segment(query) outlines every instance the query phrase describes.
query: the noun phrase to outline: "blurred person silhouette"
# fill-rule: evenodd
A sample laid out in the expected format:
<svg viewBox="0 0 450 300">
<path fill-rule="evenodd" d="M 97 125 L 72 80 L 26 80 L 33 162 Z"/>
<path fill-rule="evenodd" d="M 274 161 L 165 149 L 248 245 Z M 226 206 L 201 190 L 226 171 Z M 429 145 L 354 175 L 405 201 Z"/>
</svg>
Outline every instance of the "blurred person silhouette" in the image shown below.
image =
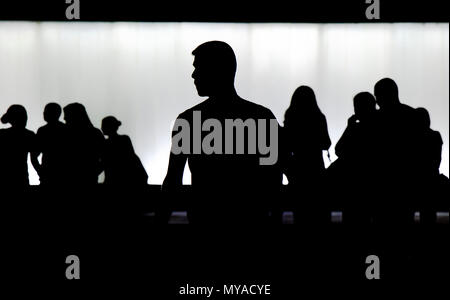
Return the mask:
<svg viewBox="0 0 450 300">
<path fill-rule="evenodd" d="M 28 160 L 28 154 L 35 157 L 35 133 L 26 128 L 28 118 L 26 110 L 22 105 L 15 104 L 10 106 L 5 114 L 1 118 L 2 124 L 10 124 L 11 127 L 4 129 L 0 129 L 0 185 L 3 191 L 7 190 L 22 191 L 26 189 L 29 185 Z"/>
<path fill-rule="evenodd" d="M 90 186 L 98 184 L 98 175 L 102 172 L 101 161 L 102 152 L 104 147 L 104 138 L 102 132 L 93 126 L 83 105 L 79 103 L 71 103 L 64 107 L 64 116 L 67 132 L 67 157 L 65 166 L 66 170 L 66 181 L 71 185 L 78 186 L 76 185 Z"/>
<path fill-rule="evenodd" d="M 354 114 L 348 119 L 347 126 L 343 134 L 335 146 L 335 153 L 339 158 L 330 165 L 327 170 L 333 183 L 335 193 L 340 194 L 340 198 L 344 199 L 347 202 L 344 211 L 344 222 L 347 223 L 369 224 L 371 219 L 370 204 L 371 191 L 376 180 L 373 173 L 375 158 L 377 154 L 376 148 L 377 132 L 377 118 L 376 101 L 373 95 L 368 92 L 360 92 L 353 98 Z"/>
<path fill-rule="evenodd" d="M 188 162 L 194 194 L 188 213 L 190 223 L 225 224 L 248 224 L 264 222 L 267 215 L 266 202 L 272 200 L 268 192 L 279 188 L 282 178 L 277 161 L 273 164 L 261 165 L 260 158 L 265 156 L 258 151 L 254 154 L 249 151 L 251 141 L 257 142 L 262 136 L 254 136 L 261 128 L 257 120 L 265 120 L 267 142 L 275 135 L 270 133 L 268 123 L 274 121 L 276 125 L 276 134 L 278 134 L 278 124 L 273 114 L 269 109 L 241 98 L 236 91 L 234 84 L 237 65 L 235 53 L 229 45 L 221 41 L 209 41 L 198 46 L 192 53 L 194 57 L 192 77 L 199 96 L 208 98 L 199 104 L 178 115 L 177 121 L 187 121 L 190 129 L 189 153 L 183 153 L 176 154 L 171 150 L 167 174 L 163 183 L 163 191 L 171 191 L 179 189 L 182 185 L 183 172 L 186 162 Z M 238 141 L 237 134 L 233 134 L 233 145 L 226 145 L 225 119 L 231 120 L 256 121 L 256 127 L 252 134 L 250 126 L 246 126 L 242 142 L 245 146 L 244 154 L 224 154 L 226 147 L 232 146 L 235 151 Z M 197 132 L 199 128 L 195 122 L 201 122 L 209 119 L 216 120 L 220 129 L 216 131 L 221 136 L 214 141 L 214 147 L 220 151 L 209 154 L 202 152 L 195 154 L 194 149 L 196 140 L 195 135 L 202 141 L 205 136 L 212 133 L 207 131 Z M 175 125 L 172 134 L 172 148 L 176 142 L 173 137 L 179 133 Z M 194 113 L 201 115 L 201 121 L 195 121 Z"/>
<path fill-rule="evenodd" d="M 339 159 L 346 160 L 350 168 L 361 167 L 361 163 L 367 155 L 367 151 L 370 151 L 373 147 L 372 145 L 376 119 L 376 102 L 374 96 L 368 92 L 361 92 L 356 95 L 353 100 L 354 108 L 354 113 L 348 120 L 347 127 L 335 147 L 335 153 Z"/>
<path fill-rule="evenodd" d="M 104 184 L 115 187 L 126 186 L 142 186 L 147 184 L 148 176 L 140 160 L 136 154 L 129 136 L 125 135 L 119 135 L 117 132 L 121 122 L 112 116 L 107 116 L 102 121 L 101 129 L 104 135 L 108 137 L 105 142 L 103 157 L 103 165 L 105 173 L 105 177 Z"/>
<path fill-rule="evenodd" d="M 283 163 L 283 170 L 288 180 L 289 189 L 294 193 L 295 197 L 293 205 L 295 212 L 295 223 L 301 221 L 305 223 L 326 223 L 329 217 L 325 205 L 316 202 L 320 197 L 322 188 L 320 186 L 323 182 L 325 171 L 325 167 L 323 159 L 323 151 L 327 151 L 331 145 L 331 141 L 328 132 L 326 117 L 321 111 L 317 103 L 314 91 L 309 86 L 300 86 L 295 91 L 292 97 L 290 105 L 286 111 L 284 117 L 283 138 L 283 151 L 287 153 L 287 156 Z M 298 194 L 302 195 L 301 204 L 298 200 Z M 302 213 L 299 208 L 300 205 L 304 208 Z"/>
<path fill-rule="evenodd" d="M 431 122 L 429 113 L 424 107 L 420 107 L 416 109 L 419 133 L 419 137 L 416 144 L 418 155 L 416 162 L 417 169 L 416 173 L 421 177 L 417 182 L 429 182 L 435 180 L 440 174 L 439 168 L 441 163 L 441 158 L 443 141 L 439 132 L 432 129 L 430 127 Z"/>
<path fill-rule="evenodd" d="M 374 171 L 377 181 L 378 204 L 379 204 L 376 220 L 383 223 L 402 226 L 412 223 L 413 219 L 413 213 L 411 210 L 411 199 L 413 192 L 412 184 L 414 179 L 414 161 L 417 154 L 416 148 L 414 147 L 418 137 L 417 114 L 414 108 L 400 102 L 398 87 L 394 80 L 390 78 L 383 78 L 376 83 L 374 89 L 374 93 L 378 106 L 380 107 L 378 117 L 378 136 L 376 149 L 378 153 L 374 163 L 377 167 Z"/>
<path fill-rule="evenodd" d="M 328 132 L 326 118 L 318 106 L 314 92 L 309 86 L 300 86 L 293 94 L 289 108 L 285 111 L 284 128 L 287 150 L 290 154 L 288 165 L 285 173 L 288 179 L 290 185 L 308 185 L 309 183 L 316 184 L 323 176 L 325 169 L 323 158 L 323 151 L 327 151 L 331 145 L 331 141 Z"/>
<path fill-rule="evenodd" d="M 55 186 L 63 184 L 65 179 L 65 156 L 67 152 L 67 143 L 66 139 L 67 133 L 65 124 L 59 121 L 62 111 L 62 109 L 60 105 L 56 103 L 48 103 L 44 109 L 43 118 L 48 123 L 38 129 L 36 135 L 36 150 L 37 156 L 33 156 L 32 162 L 40 178 L 40 184 Z M 36 158 L 42 153 L 41 164 Z"/>
<path fill-rule="evenodd" d="M 416 148 L 417 156 L 414 162 L 416 177 L 413 183 L 421 196 L 417 204 L 420 210 L 420 221 L 424 224 L 434 224 L 436 221 L 436 214 L 439 204 L 441 196 L 447 192 L 444 187 L 448 186 L 448 178 L 440 174 L 439 168 L 441 163 L 441 158 L 443 142 L 442 138 L 439 132 L 430 128 L 431 121 L 428 111 L 422 107 L 416 108 L 418 124 L 419 135 L 416 141 Z"/>
</svg>

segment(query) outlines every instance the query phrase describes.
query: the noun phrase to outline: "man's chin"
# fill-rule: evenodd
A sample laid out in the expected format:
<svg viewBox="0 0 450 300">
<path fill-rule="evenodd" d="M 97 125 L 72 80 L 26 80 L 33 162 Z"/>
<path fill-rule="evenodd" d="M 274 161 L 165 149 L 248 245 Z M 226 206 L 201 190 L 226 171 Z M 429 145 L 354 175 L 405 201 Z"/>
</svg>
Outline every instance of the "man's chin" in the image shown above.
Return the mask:
<svg viewBox="0 0 450 300">
<path fill-rule="evenodd" d="M 205 97 L 209 96 L 208 93 L 201 91 L 197 90 L 198 95 L 201 97 Z"/>
</svg>

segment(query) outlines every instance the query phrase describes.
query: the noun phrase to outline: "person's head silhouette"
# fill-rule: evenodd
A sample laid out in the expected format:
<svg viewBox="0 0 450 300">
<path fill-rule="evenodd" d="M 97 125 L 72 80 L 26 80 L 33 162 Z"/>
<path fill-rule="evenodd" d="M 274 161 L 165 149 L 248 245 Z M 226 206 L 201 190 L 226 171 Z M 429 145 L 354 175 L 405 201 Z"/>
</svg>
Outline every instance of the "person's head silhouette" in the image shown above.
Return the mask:
<svg viewBox="0 0 450 300">
<path fill-rule="evenodd" d="M 1 118 L 1 122 L 4 124 L 10 123 L 12 127 L 17 128 L 25 128 L 27 123 L 27 114 L 26 110 L 22 105 L 14 104 L 9 107 L 7 111 Z"/>
<path fill-rule="evenodd" d="M 415 109 L 417 122 L 418 127 L 422 129 L 429 129 L 430 127 L 431 122 L 429 113 L 426 109 L 422 107 L 419 107 Z"/>
<path fill-rule="evenodd" d="M 108 136 L 112 136 L 117 134 L 118 129 L 121 124 L 122 123 L 113 116 L 106 116 L 102 121 L 101 129 L 104 135 Z"/>
<path fill-rule="evenodd" d="M 299 86 L 295 91 L 293 95 L 291 100 L 290 107 L 296 108 L 300 109 L 304 111 L 311 111 L 316 110 L 319 108 L 318 107 L 315 94 L 313 90 L 313 89 L 308 86 Z"/>
<path fill-rule="evenodd" d="M 398 89 L 397 85 L 393 79 L 389 78 L 384 78 L 380 80 L 375 84 L 374 92 L 377 104 L 383 110 L 388 110 L 393 107 L 400 103 L 398 93 Z"/>
<path fill-rule="evenodd" d="M 355 96 L 353 101 L 354 105 L 354 110 L 355 114 L 358 118 L 359 119 L 364 119 L 371 116 L 376 110 L 376 101 L 374 97 L 371 93 L 367 92 L 363 92 L 359 93 Z"/>
<path fill-rule="evenodd" d="M 315 117 L 319 114 L 321 114 L 320 108 L 318 106 L 315 94 L 312 88 L 308 86 L 300 86 L 294 92 L 289 106 L 285 113 L 284 125 L 288 127 L 296 123 L 310 120 Z"/>
<path fill-rule="evenodd" d="M 61 106 L 59 104 L 55 103 L 49 103 L 45 106 L 43 116 L 45 121 L 48 123 L 54 123 L 58 122 L 62 112 Z"/>
<path fill-rule="evenodd" d="M 218 96 L 234 91 L 234 82 L 237 65 L 235 53 L 231 47 L 227 43 L 220 41 L 209 41 L 198 46 L 192 53 L 194 57 L 193 67 L 195 68 L 192 74 L 197 91 L 199 96 Z"/>
<path fill-rule="evenodd" d="M 89 118 L 85 108 L 82 104 L 78 103 L 71 103 L 64 107 L 64 118 L 67 125 L 74 127 L 80 127 L 78 128 L 87 127 L 93 127 L 93 126 Z"/>
</svg>

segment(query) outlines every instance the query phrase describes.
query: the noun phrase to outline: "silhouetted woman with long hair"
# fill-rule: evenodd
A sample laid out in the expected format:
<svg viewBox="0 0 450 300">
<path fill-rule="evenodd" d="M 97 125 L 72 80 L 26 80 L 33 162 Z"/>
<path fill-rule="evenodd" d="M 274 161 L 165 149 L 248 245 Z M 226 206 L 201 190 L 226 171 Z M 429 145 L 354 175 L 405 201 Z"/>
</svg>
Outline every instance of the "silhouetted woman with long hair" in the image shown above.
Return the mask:
<svg viewBox="0 0 450 300">
<path fill-rule="evenodd" d="M 110 186 L 144 186 L 147 182 L 148 176 L 141 162 L 135 153 L 131 140 L 127 135 L 118 135 L 118 129 L 121 124 L 121 122 L 111 115 L 102 119 L 102 132 L 108 137 L 105 142 L 105 146 L 103 159 L 103 163 L 105 174 L 105 179 L 104 183 Z"/>
<path fill-rule="evenodd" d="M 67 139 L 68 147 L 67 164 L 68 184 L 73 185 L 94 185 L 98 183 L 98 176 L 102 171 L 101 162 L 101 158 L 104 145 L 104 138 L 102 132 L 93 126 L 83 105 L 79 103 L 72 103 L 64 107 L 64 117 L 67 128 Z"/>
<path fill-rule="evenodd" d="M 289 108 L 285 111 L 284 130 L 285 147 L 288 154 L 285 171 L 287 177 L 290 185 L 302 185 L 317 181 L 323 176 L 325 169 L 323 158 L 323 151 L 328 150 L 331 144 L 328 132 L 326 119 L 323 113 L 319 109 L 314 92 L 309 86 L 300 86 L 294 93 Z"/>
<path fill-rule="evenodd" d="M 26 129 L 27 119 L 27 113 L 25 108 L 21 105 L 14 104 L 10 106 L 5 114 L 2 116 L 1 121 L 4 124 L 10 124 L 11 127 L 4 129 L 0 129 L 0 186 L 2 187 L 2 191 L 5 189 L 22 189 L 29 186 L 28 167 L 27 161 L 28 159 L 28 154 L 34 155 L 35 136 L 34 132 Z"/>
<path fill-rule="evenodd" d="M 323 179 L 325 170 L 323 158 L 323 151 L 328 150 L 331 144 L 327 128 L 327 124 L 325 116 L 319 109 L 314 92 L 309 86 L 300 86 L 293 94 L 290 105 L 285 114 L 284 126 L 281 137 L 284 156 L 282 164 L 284 173 L 289 181 L 289 189 L 291 192 L 295 223 L 309 224 L 322 224 L 327 222 L 328 213 L 317 201 L 320 197 L 322 190 L 319 185 Z"/>
</svg>

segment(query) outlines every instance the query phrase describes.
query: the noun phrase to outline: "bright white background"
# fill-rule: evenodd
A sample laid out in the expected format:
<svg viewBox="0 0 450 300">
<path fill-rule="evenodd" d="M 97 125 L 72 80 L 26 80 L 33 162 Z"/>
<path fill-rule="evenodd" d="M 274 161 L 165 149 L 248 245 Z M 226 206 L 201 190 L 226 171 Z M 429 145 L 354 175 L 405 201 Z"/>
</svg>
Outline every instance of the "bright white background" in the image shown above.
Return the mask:
<svg viewBox="0 0 450 300">
<path fill-rule="evenodd" d="M 327 117 L 333 148 L 345 128 L 347 119 L 352 113 L 352 97 L 360 91 L 373 91 L 373 86 L 381 77 L 392 77 L 399 85 L 401 101 L 414 107 L 425 106 L 431 115 L 433 129 L 440 131 L 444 141 L 441 171 L 449 175 L 449 24 L 234 24 L 160 23 L 72 23 L 0 22 L 0 112 L 4 113 L 10 104 L 19 103 L 27 108 L 29 116 L 28 128 L 34 130 L 43 125 L 42 111 L 46 102 L 55 101 L 63 105 L 76 101 L 85 105 L 94 124 L 99 127 L 103 116 L 113 115 L 123 122 L 120 132 L 129 135 L 150 176 L 149 183 L 161 183 L 166 172 L 170 147 L 170 132 L 172 123 L 177 114 L 203 100 L 198 97 L 190 75 L 193 71 L 191 51 L 200 43 L 210 40 L 222 40 L 228 42 L 237 53 L 238 67 L 236 82 L 238 93 L 243 97 L 266 106 L 272 110 L 281 123 L 293 92 L 298 85 L 309 85 L 315 90 L 320 107 Z M 39 183 L 31 166 L 31 184 Z"/>
</svg>

